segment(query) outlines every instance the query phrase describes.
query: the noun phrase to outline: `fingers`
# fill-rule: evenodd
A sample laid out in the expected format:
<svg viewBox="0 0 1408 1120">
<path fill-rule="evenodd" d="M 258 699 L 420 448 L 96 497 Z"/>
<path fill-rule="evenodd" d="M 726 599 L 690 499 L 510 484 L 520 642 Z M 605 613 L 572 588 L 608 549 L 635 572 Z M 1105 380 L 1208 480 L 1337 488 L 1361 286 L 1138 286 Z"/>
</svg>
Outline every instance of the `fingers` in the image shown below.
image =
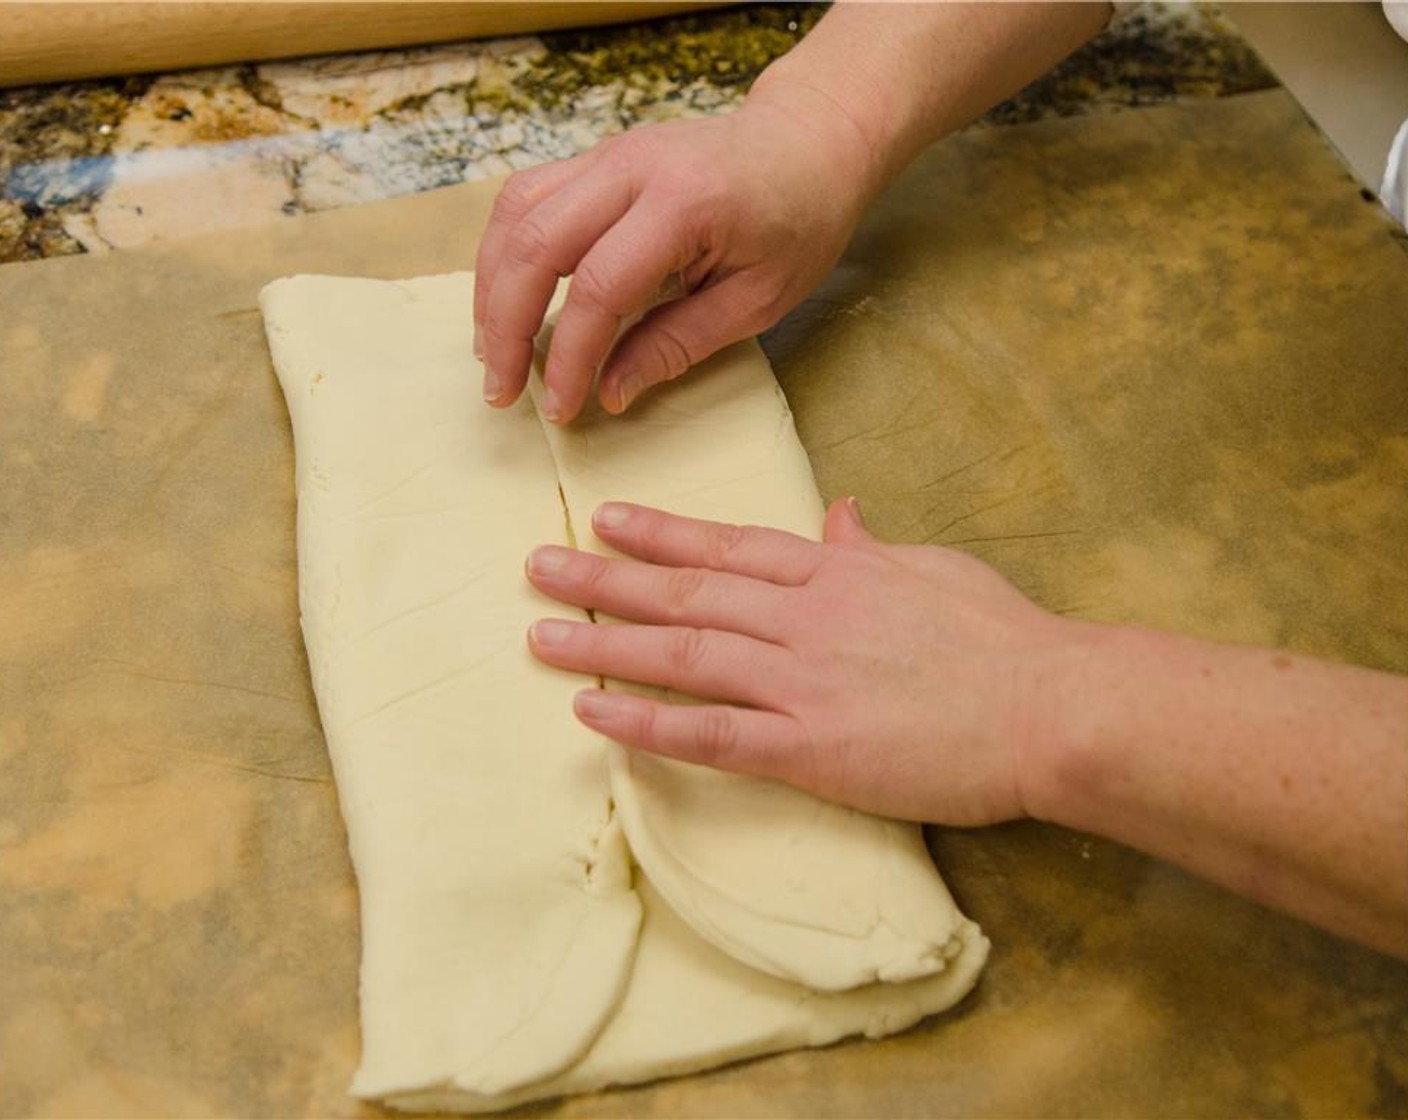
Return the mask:
<svg viewBox="0 0 1408 1120">
<path fill-rule="evenodd" d="M 494 269 L 481 336 L 486 376 L 486 392 L 498 391 L 492 403 L 502 403 L 510 394 L 515 398 L 526 381 L 535 338 L 560 277 L 573 273 L 590 248 L 625 214 L 633 199 L 629 179 L 620 175 L 588 175 L 563 183 L 520 217 L 505 238 L 501 255 Z"/>
<path fill-rule="evenodd" d="M 567 298 L 554 330 L 544 374 L 543 414 L 554 423 L 566 423 L 580 410 L 623 322 L 653 306 L 674 277 L 681 275 L 696 253 L 683 223 L 672 209 L 637 197 L 631 178 L 599 160 L 591 167 L 582 157 L 515 176 L 501 193 L 478 254 L 475 298 L 476 346 L 485 366 L 484 396 L 490 403 L 504 407 L 518 398 L 528 375 L 533 343 L 560 277 L 572 275 Z M 749 332 L 744 326 L 732 334 L 714 329 L 713 318 L 727 301 L 739 302 L 738 296 L 711 290 L 684 320 L 685 350 L 668 348 L 676 330 L 668 319 L 650 328 L 644 342 L 627 343 L 627 353 L 641 351 L 648 371 L 640 386 L 672 378 L 716 349 Z"/>
<path fill-rule="evenodd" d="M 579 175 L 591 159 L 591 152 L 568 159 L 551 162 L 518 172 L 510 177 L 496 198 L 476 256 L 476 283 L 474 305 L 474 322 L 480 328 L 487 312 L 487 299 L 498 264 L 503 255 L 504 245 L 515 226 L 534 206 L 558 187 Z"/>
<path fill-rule="evenodd" d="M 689 296 L 654 309 L 621 337 L 603 371 L 598 392 L 603 406 L 608 412 L 621 413 L 647 388 L 674 379 L 725 346 L 756 333 L 761 323 L 756 308 L 750 304 L 742 278 L 731 277 Z"/>
<path fill-rule="evenodd" d="M 496 199 L 476 256 L 474 302 L 474 354 L 482 359 L 484 355 L 483 331 L 491 292 L 510 237 L 520 221 L 540 202 L 560 186 L 578 176 L 594 157 L 592 152 L 567 160 L 553 162 L 515 173 L 507 182 Z M 504 405 L 512 402 L 507 392 L 486 384 L 485 398 Z"/>
<path fill-rule="evenodd" d="M 574 711 L 584 724 L 624 745 L 689 762 L 770 778 L 794 781 L 810 756 L 801 726 L 791 717 L 772 712 L 742 709 L 721 705 L 676 705 L 619 692 L 584 690 L 575 698 Z"/>
<path fill-rule="evenodd" d="M 576 416 L 590 392 L 597 373 L 624 321 L 642 312 L 657 300 L 666 281 L 685 267 L 694 252 L 677 215 L 642 198 L 609 229 L 574 264 L 566 302 L 557 320 L 544 373 L 545 392 L 542 401 L 543 413 L 551 422 L 564 423 Z"/>
<path fill-rule="evenodd" d="M 700 697 L 761 705 L 778 690 L 779 681 L 791 667 L 789 655 L 779 647 L 738 634 L 690 627 L 572 622 L 556 619 L 541 619 L 529 629 L 529 646 L 534 655 L 544 662 L 568 670 L 665 687 Z"/>
<path fill-rule="evenodd" d="M 558 600 L 591 610 L 601 610 L 630 621 L 727 630 L 773 642 L 781 636 L 778 621 L 784 592 L 768 582 L 693 567 L 663 567 L 631 561 L 613 560 L 562 547 L 546 546 L 536 550 L 528 557 L 527 576 L 535 587 Z"/>
<path fill-rule="evenodd" d="M 628 555 L 657 564 L 708 569 L 762 580 L 782 586 L 799 586 L 807 582 L 822 561 L 821 546 L 791 533 L 765 528 L 739 526 L 686 518 L 635 504 L 611 502 L 601 505 L 593 516 L 593 528 L 599 539 Z"/>
</svg>

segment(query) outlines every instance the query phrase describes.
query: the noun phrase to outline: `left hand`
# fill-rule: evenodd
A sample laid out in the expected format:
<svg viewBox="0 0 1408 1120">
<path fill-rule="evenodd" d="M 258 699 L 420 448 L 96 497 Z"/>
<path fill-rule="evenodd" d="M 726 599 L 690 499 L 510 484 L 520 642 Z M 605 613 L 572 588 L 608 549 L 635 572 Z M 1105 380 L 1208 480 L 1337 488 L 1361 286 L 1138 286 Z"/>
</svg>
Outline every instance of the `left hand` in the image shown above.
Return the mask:
<svg viewBox="0 0 1408 1120">
<path fill-rule="evenodd" d="M 501 190 L 477 255 L 474 308 L 476 349 L 485 363 L 485 396 L 496 408 L 513 404 L 525 386 L 535 338 L 560 277 L 573 277 L 549 345 L 543 373 L 542 415 L 553 423 L 567 423 L 580 412 L 600 371 L 597 393 L 607 411 L 621 413 L 644 388 L 684 374 L 720 348 L 767 328 L 800 302 L 835 264 L 868 199 L 878 187 L 868 169 L 870 147 L 845 116 L 811 90 L 773 81 L 757 85 L 741 109 L 720 117 L 650 125 L 610 138 L 581 156 L 516 173 Z"/>
<path fill-rule="evenodd" d="M 554 546 L 534 550 L 526 567 L 533 586 L 561 601 L 629 620 L 604 626 L 542 619 L 530 629 L 530 649 L 541 661 L 570 670 L 666 687 L 713 702 L 684 706 L 615 691 L 584 690 L 574 706 L 582 722 L 629 747 L 788 782 L 825 798 L 888 816 L 958 825 L 984 824 L 1028 815 L 1027 784 L 1041 780 L 1030 768 L 1050 752 L 1030 747 L 1048 735 L 1067 671 L 1080 661 L 1089 625 L 1045 613 L 978 559 L 943 547 L 883 545 L 863 529 L 853 501 L 837 501 L 828 511 L 823 544 L 778 531 L 691 520 L 638 506 L 613 503 L 600 507 L 592 523 L 599 538 L 632 559 L 613 560 Z"/>
</svg>

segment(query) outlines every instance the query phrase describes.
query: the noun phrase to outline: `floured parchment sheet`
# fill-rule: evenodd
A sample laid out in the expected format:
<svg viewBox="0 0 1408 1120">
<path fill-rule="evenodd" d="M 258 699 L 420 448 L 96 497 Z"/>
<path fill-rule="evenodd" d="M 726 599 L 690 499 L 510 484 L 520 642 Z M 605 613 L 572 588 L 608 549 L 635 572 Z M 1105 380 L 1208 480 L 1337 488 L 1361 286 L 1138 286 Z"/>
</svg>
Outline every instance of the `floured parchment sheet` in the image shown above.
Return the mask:
<svg viewBox="0 0 1408 1120">
<path fill-rule="evenodd" d="M 269 343 L 294 426 L 297 467 L 300 606 L 311 673 L 361 890 L 363 1059 L 352 1092 L 402 1108 L 487 1111 L 541 1098 L 675 1075 L 781 1050 L 891 1033 L 952 1005 L 971 988 L 987 954 L 987 939 L 957 909 L 929 859 L 917 828 L 842 809 L 780 785 L 625 752 L 574 721 L 569 698 L 583 681 L 535 663 L 523 636 L 533 618 L 562 611 L 523 580 L 522 561 L 535 545 L 584 540 L 594 505 L 609 498 L 659 505 L 682 513 L 818 533 L 821 505 L 785 401 L 756 343 L 735 346 L 618 419 L 594 415 L 563 431 L 540 423 L 528 398 L 504 414 L 477 400 L 482 371 L 470 351 L 472 273 L 397 281 L 304 276 L 273 282 L 260 296 Z"/>
<path fill-rule="evenodd" d="M 501 181 L 483 180 L 204 238 L 0 267 L 0 467 L 0 1115 L 334 1117 L 380 1111 L 345 1095 L 359 1053 L 357 887 L 298 626 L 294 453 L 286 404 L 271 366 L 257 295 L 274 276 L 305 273 L 391 278 L 449 273 L 473 258 Z M 1408 608 L 1400 562 L 1408 550 L 1406 395 L 1408 261 L 1387 217 L 1368 201 L 1289 95 L 1280 90 L 962 133 L 928 150 L 866 216 L 835 275 L 763 341 L 823 495 L 855 494 L 882 540 L 952 544 L 983 558 L 1047 608 L 1105 621 L 1161 626 L 1408 673 Z M 925 834 L 960 905 L 1002 934 L 976 989 L 955 1009 L 890 1038 L 791 1054 L 526 1108 L 553 1117 L 1192 1115 L 1393 1113 L 1384 1095 L 1408 1083 L 1406 967 L 1100 839 L 1024 822 Z M 1329 1019 L 1338 1030 L 1306 1039 L 1305 1023 Z"/>
</svg>

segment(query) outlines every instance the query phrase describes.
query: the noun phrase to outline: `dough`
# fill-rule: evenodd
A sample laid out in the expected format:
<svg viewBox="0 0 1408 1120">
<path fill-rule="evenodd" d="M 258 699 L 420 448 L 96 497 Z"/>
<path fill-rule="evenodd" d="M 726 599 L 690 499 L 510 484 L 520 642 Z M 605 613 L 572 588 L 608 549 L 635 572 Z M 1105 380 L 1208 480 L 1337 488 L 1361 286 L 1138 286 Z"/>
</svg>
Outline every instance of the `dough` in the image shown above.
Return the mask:
<svg viewBox="0 0 1408 1120">
<path fill-rule="evenodd" d="M 436 1092 L 391 1097 L 386 1103 L 404 1110 L 477 1112 L 510 1107 L 539 1099 L 697 1072 L 732 1061 L 804 1047 L 824 1046 L 857 1034 L 877 1038 L 904 1030 L 926 1016 L 951 1007 L 974 986 L 989 947 L 975 924 L 965 920 L 956 932 L 957 954 L 947 970 L 907 984 L 875 984 L 841 993 L 816 992 L 751 969 L 696 936 L 645 879 L 640 881 L 646 916 L 631 984 L 618 1010 L 586 1058 L 556 1079 L 494 1100 Z"/>
<path fill-rule="evenodd" d="M 624 749 L 603 739 L 610 761 L 612 791 L 633 853 L 657 890 L 695 931 L 735 958 L 772 975 L 822 990 L 842 990 L 873 982 L 911 980 L 938 971 L 957 949 L 961 916 L 935 870 L 916 826 L 882 819 L 829 803 L 781 784 L 707 769 Z M 786 401 L 757 343 L 733 345 L 682 379 L 656 390 L 621 418 L 593 409 L 568 428 L 545 427 L 579 546 L 609 552 L 589 531 L 591 512 L 604 500 L 625 499 L 689 516 L 772 526 L 817 540 L 825 512 Z"/>
<path fill-rule="evenodd" d="M 579 528 L 601 496 L 651 502 L 699 515 L 816 532 L 821 507 L 782 395 L 756 346 L 737 347 L 621 420 L 544 433 L 527 401 L 505 414 L 481 406 L 470 348 L 472 275 L 465 273 L 400 282 L 299 277 L 270 284 L 261 298 L 274 361 L 293 421 L 298 471 L 300 596 L 309 662 L 361 889 L 363 1058 L 352 1092 L 402 1108 L 483 1111 L 610 1084 L 633 1083 L 855 1034 L 885 1035 L 952 1004 L 973 986 L 988 942 L 956 908 L 925 854 L 918 829 L 830 806 L 788 788 L 620 751 L 572 719 L 569 698 L 582 681 L 540 666 L 527 653 L 523 634 L 531 619 L 567 609 L 539 598 L 522 577 L 522 560 L 534 545 L 571 540 L 558 485 Z M 632 886 L 628 838 L 643 872 Z"/>
<path fill-rule="evenodd" d="M 640 910 L 620 832 L 611 819 L 608 783 L 599 744 L 569 713 L 578 680 L 535 663 L 524 647 L 525 628 L 551 606 L 522 579 L 523 556 L 535 545 L 564 533 L 554 469 L 530 409 L 495 415 L 482 406 L 463 359 L 470 349 L 470 276 L 458 275 L 397 283 L 306 276 L 275 282 L 260 297 L 270 346 L 292 418 L 297 461 L 300 604 L 310 669 L 348 831 L 361 896 L 363 1057 L 353 1092 L 373 1097 L 435 1085 L 457 1085 L 484 1095 L 503 1092 L 555 1075 L 583 1054 L 619 1000 L 636 944 Z"/>
</svg>

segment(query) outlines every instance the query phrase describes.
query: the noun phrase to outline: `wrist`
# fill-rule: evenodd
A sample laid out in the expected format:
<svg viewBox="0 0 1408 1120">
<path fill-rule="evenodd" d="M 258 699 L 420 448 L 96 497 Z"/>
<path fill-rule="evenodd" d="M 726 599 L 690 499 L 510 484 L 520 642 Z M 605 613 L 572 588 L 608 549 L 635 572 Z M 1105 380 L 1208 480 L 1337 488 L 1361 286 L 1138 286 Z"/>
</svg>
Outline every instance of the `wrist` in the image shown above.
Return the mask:
<svg viewBox="0 0 1408 1120">
<path fill-rule="evenodd" d="M 1114 725 L 1121 719 L 1123 682 L 1128 679 L 1130 658 L 1138 656 L 1130 646 L 1144 642 L 1144 631 L 1077 620 L 1061 620 L 1067 631 L 1052 652 L 1037 662 L 1024 690 L 1028 702 L 1023 707 L 1026 717 L 1014 728 L 1016 787 L 1024 816 L 1075 828 L 1089 828 L 1086 807 L 1101 782 L 1102 755 L 1101 745 L 1120 733 Z"/>
<path fill-rule="evenodd" d="M 788 62 L 786 55 L 762 73 L 749 92 L 741 113 L 782 122 L 788 131 L 818 148 L 835 186 L 849 192 L 856 218 L 892 178 L 883 132 L 870 117 L 819 84 L 813 83 Z"/>
<path fill-rule="evenodd" d="M 866 4 L 836 2 L 807 38 L 761 73 L 748 98 L 762 102 L 775 98 L 799 104 L 806 119 L 848 124 L 865 144 L 870 196 L 878 194 L 925 146 L 965 125 L 1042 74 L 1108 24 L 1111 12 L 1109 3 L 1013 4 L 959 3 Z"/>
</svg>

